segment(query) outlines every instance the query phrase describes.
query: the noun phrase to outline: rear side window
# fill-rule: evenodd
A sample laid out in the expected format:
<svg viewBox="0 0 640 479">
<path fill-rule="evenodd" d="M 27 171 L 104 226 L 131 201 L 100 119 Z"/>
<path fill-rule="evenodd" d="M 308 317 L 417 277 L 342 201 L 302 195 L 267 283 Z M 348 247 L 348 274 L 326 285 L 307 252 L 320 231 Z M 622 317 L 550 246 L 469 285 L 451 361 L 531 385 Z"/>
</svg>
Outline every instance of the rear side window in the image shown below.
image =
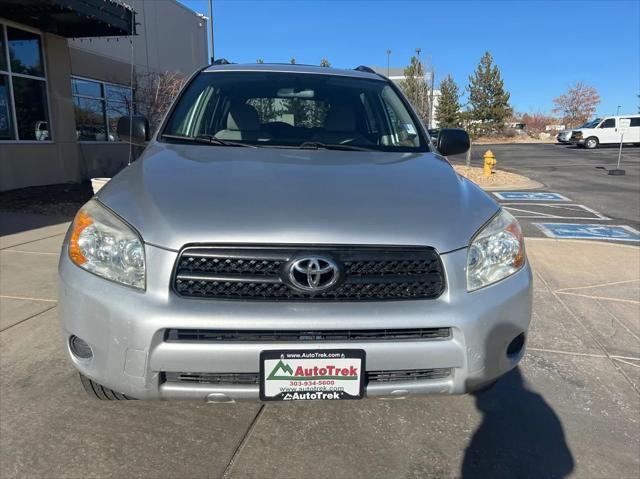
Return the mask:
<svg viewBox="0 0 640 479">
<path fill-rule="evenodd" d="M 615 119 L 613 118 L 608 118 L 610 119 L 606 119 L 600 126 L 600 128 L 615 128 Z"/>
<path fill-rule="evenodd" d="M 633 117 L 635 118 L 630 118 L 630 127 L 640 127 L 640 117 Z"/>
</svg>

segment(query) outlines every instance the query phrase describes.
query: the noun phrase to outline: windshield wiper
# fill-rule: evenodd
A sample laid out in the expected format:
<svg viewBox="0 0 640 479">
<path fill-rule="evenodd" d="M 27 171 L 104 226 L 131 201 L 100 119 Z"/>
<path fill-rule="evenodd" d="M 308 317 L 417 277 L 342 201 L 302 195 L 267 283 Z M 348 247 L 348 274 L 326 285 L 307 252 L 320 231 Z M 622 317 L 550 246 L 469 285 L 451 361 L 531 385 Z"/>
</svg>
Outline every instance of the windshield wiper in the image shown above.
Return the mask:
<svg viewBox="0 0 640 479">
<path fill-rule="evenodd" d="M 374 151 L 370 148 L 356 146 L 341 144 L 328 144 L 320 142 L 312 141 L 307 141 L 300 144 L 297 148 L 306 149 L 322 149 L 333 150 L 356 151 Z"/>
<path fill-rule="evenodd" d="M 167 134 L 163 134 L 162 138 L 187 142 L 202 143 L 218 146 L 243 147 L 257 148 L 257 146 L 244 143 L 222 140 L 213 136 L 209 135 L 199 135 L 194 137 L 179 135 Z"/>
</svg>

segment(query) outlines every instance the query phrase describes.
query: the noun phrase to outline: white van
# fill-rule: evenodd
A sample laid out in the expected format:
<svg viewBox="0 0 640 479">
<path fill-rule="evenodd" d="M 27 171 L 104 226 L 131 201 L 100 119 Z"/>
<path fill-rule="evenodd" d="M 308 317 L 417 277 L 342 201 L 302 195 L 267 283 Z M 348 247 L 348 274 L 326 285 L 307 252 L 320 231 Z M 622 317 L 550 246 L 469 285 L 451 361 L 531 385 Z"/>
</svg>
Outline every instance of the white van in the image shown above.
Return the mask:
<svg viewBox="0 0 640 479">
<path fill-rule="evenodd" d="M 640 115 L 622 115 L 620 116 L 613 116 L 595 120 L 589 123 L 588 127 L 575 129 L 572 133 L 570 142 L 580 147 L 591 149 L 597 148 L 600 144 L 619 144 L 621 140 L 621 136 L 620 119 L 630 119 L 630 126 L 625 130 L 623 139 L 624 143 L 640 144 Z"/>
</svg>

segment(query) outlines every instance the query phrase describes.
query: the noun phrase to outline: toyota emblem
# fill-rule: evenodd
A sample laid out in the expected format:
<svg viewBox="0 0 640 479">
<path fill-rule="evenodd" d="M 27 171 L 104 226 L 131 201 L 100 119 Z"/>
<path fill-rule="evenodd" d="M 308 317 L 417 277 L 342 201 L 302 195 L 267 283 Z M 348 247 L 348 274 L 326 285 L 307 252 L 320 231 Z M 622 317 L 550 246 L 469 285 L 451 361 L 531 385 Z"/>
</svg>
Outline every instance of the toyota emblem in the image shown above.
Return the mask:
<svg viewBox="0 0 640 479">
<path fill-rule="evenodd" d="M 335 285 L 338 280 L 340 272 L 336 263 L 329 258 L 321 257 L 304 257 L 293 261 L 290 265 L 288 274 L 290 283 L 297 289 L 308 292 L 317 292 L 325 290 Z"/>
</svg>

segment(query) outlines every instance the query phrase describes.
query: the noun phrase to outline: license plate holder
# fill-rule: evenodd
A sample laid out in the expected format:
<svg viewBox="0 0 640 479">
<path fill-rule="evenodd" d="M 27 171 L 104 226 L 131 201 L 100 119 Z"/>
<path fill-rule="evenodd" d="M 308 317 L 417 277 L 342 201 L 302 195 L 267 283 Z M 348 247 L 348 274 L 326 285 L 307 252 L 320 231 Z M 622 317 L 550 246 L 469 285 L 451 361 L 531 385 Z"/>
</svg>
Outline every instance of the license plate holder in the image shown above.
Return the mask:
<svg viewBox="0 0 640 479">
<path fill-rule="evenodd" d="M 331 350 L 268 350 L 260 352 L 260 400 L 265 401 L 326 400 L 344 400 L 363 399 L 365 391 L 365 370 L 366 355 L 364 350 L 356 349 L 333 349 Z"/>
</svg>

